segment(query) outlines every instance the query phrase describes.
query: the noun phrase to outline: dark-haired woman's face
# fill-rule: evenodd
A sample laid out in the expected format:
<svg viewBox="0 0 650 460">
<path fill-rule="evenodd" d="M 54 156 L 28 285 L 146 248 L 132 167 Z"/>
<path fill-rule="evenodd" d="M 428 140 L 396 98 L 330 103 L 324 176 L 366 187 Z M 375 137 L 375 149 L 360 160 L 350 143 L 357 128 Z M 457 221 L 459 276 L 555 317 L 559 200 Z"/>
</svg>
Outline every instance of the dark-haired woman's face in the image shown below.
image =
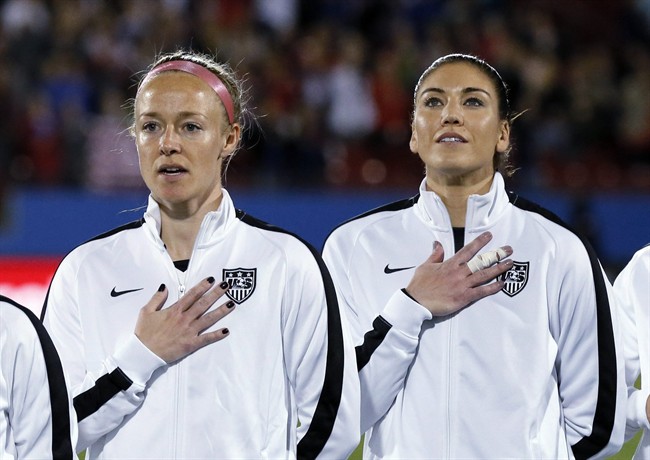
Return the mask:
<svg viewBox="0 0 650 460">
<path fill-rule="evenodd" d="M 430 73 L 421 84 L 416 100 L 410 147 L 413 152 L 418 154 L 425 164 L 428 178 L 435 180 L 463 177 L 464 181 L 477 182 L 494 175 L 493 158 L 496 152 L 503 152 L 509 147 L 509 125 L 505 120 L 500 120 L 498 93 L 492 81 L 476 66 L 463 62 L 454 62 L 443 65 Z"/>
</svg>

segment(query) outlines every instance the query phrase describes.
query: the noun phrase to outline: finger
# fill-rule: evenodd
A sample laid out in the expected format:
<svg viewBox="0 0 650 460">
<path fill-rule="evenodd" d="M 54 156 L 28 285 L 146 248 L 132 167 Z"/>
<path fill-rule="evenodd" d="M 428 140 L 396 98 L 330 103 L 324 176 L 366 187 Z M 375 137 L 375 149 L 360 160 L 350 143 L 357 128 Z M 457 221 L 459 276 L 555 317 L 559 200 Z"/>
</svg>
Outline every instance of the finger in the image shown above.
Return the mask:
<svg viewBox="0 0 650 460">
<path fill-rule="evenodd" d="M 215 281 L 214 277 L 211 276 L 198 283 L 185 293 L 174 305 L 174 306 L 182 311 L 186 311 L 191 307 L 211 288 Z"/>
<path fill-rule="evenodd" d="M 498 263 L 488 268 L 479 271 L 469 276 L 473 285 L 476 286 L 484 284 L 487 282 L 496 278 L 507 271 L 512 268 L 513 264 L 512 260 L 509 259 Z"/>
<path fill-rule="evenodd" d="M 468 290 L 469 296 L 469 303 L 474 302 L 485 297 L 495 294 L 500 291 L 501 291 L 505 283 L 502 279 L 491 283 L 481 285 L 474 288 Z"/>
<path fill-rule="evenodd" d="M 484 252 L 473 257 L 467 264 L 471 272 L 474 273 L 478 271 L 489 267 L 497 263 L 512 254 L 512 249 L 508 246 L 503 246 L 491 251 Z"/>
<path fill-rule="evenodd" d="M 189 306 L 186 311 L 195 319 L 200 317 L 226 292 L 229 287 L 228 282 L 224 281 L 223 282 L 211 289 Z"/>
<path fill-rule="evenodd" d="M 151 312 L 160 310 L 166 301 L 168 297 L 168 291 L 166 288 L 165 284 L 161 284 L 158 289 L 156 293 L 152 296 L 148 303 L 142 309 Z"/>
<path fill-rule="evenodd" d="M 437 241 L 436 240 L 433 244 L 433 251 L 430 256 L 429 256 L 425 262 L 426 263 L 439 263 L 443 261 L 444 259 L 444 249 L 442 245 Z"/>
<path fill-rule="evenodd" d="M 484 232 L 476 238 L 459 250 L 450 260 L 456 260 L 460 264 L 467 262 L 478 253 L 478 251 L 482 248 L 492 240 L 492 234 L 489 232 Z"/>
<path fill-rule="evenodd" d="M 215 324 L 230 313 L 235 309 L 235 302 L 230 300 L 217 308 L 209 312 L 198 318 L 196 324 L 198 328 L 199 333 L 203 332 Z"/>
<path fill-rule="evenodd" d="M 229 329 L 223 328 L 216 331 L 205 333 L 198 335 L 197 340 L 198 349 L 210 344 L 217 342 L 227 337 L 230 333 Z"/>
</svg>

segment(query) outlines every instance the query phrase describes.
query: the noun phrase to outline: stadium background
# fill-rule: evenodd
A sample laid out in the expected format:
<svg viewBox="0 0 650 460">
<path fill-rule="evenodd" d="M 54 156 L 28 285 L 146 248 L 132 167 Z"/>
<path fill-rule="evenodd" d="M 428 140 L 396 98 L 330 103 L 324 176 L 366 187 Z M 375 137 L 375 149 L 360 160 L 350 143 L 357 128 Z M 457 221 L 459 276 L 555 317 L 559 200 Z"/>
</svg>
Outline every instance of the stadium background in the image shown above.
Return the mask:
<svg viewBox="0 0 650 460">
<path fill-rule="evenodd" d="M 216 53 L 246 78 L 251 112 L 245 146 L 229 166 L 226 185 L 239 207 L 260 218 L 295 231 L 319 248 L 332 226 L 371 207 L 414 194 L 422 176 L 422 165 L 408 150 L 409 124 L 413 88 L 419 75 L 436 57 L 451 52 L 470 52 L 489 60 L 509 83 L 514 110 L 525 112 L 515 123 L 514 163 L 519 169 L 509 184 L 521 194 L 547 207 L 590 237 L 612 280 L 635 251 L 650 240 L 650 0 L 227 0 L 0 0 L 0 291 L 38 311 L 51 275 L 61 257 L 80 242 L 110 228 L 138 218 L 147 195 L 140 180 L 133 143 L 126 132 L 128 118 L 123 103 L 134 95 L 135 73 L 150 63 L 157 52 L 186 47 Z"/>
</svg>

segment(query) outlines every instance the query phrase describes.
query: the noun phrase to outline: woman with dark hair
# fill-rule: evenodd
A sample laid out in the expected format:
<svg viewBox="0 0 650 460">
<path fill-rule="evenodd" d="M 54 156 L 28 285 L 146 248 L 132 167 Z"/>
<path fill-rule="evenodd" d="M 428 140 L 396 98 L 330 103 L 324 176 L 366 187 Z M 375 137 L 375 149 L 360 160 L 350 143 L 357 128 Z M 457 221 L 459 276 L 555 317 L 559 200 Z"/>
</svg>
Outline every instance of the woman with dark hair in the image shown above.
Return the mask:
<svg viewBox="0 0 650 460">
<path fill-rule="evenodd" d="M 338 290 L 339 302 L 351 320 L 361 382 L 362 428 L 365 433 L 364 458 L 556 459 L 602 457 L 617 451 L 622 443 L 625 397 L 623 362 L 615 342 L 616 332 L 610 308 L 610 286 L 592 248 L 551 213 L 506 190 L 504 178 L 512 172 L 508 162 L 512 117 L 505 84 L 495 69 L 474 55 L 454 54 L 439 58 L 422 74 L 415 89 L 410 148 L 425 164 L 425 176 L 415 197 L 372 210 L 337 227 L 325 242 L 324 256 Z M 469 258 L 479 249 L 478 240 L 490 251 L 477 260 Z M 512 252 L 512 261 L 499 261 Z"/>
</svg>

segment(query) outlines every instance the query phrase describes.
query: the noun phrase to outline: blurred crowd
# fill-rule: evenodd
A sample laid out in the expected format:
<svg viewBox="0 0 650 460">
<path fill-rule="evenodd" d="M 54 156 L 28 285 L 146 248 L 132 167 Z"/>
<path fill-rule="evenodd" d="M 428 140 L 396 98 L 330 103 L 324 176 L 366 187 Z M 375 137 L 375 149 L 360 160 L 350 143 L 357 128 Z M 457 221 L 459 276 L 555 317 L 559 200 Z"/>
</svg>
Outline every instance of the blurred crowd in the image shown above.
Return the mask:
<svg viewBox="0 0 650 460">
<path fill-rule="evenodd" d="M 305 187 L 353 188 L 416 187 L 423 174 L 421 163 L 408 149 L 413 89 L 420 74 L 437 57 L 454 51 L 476 54 L 495 66 L 510 86 L 513 105 L 520 114 L 514 125 L 514 163 L 519 169 L 513 180 L 532 186 L 573 190 L 650 190 L 650 0 L 118 0 L 4 0 L 0 7 L 0 184 L 77 187 L 94 190 L 136 189 L 142 187 L 133 143 L 128 132 L 130 121 L 126 102 L 133 97 L 138 75 L 158 53 L 183 47 L 213 53 L 230 64 L 247 83 L 249 111 L 245 146 L 229 165 L 226 182 L 268 188 Z"/>
</svg>

